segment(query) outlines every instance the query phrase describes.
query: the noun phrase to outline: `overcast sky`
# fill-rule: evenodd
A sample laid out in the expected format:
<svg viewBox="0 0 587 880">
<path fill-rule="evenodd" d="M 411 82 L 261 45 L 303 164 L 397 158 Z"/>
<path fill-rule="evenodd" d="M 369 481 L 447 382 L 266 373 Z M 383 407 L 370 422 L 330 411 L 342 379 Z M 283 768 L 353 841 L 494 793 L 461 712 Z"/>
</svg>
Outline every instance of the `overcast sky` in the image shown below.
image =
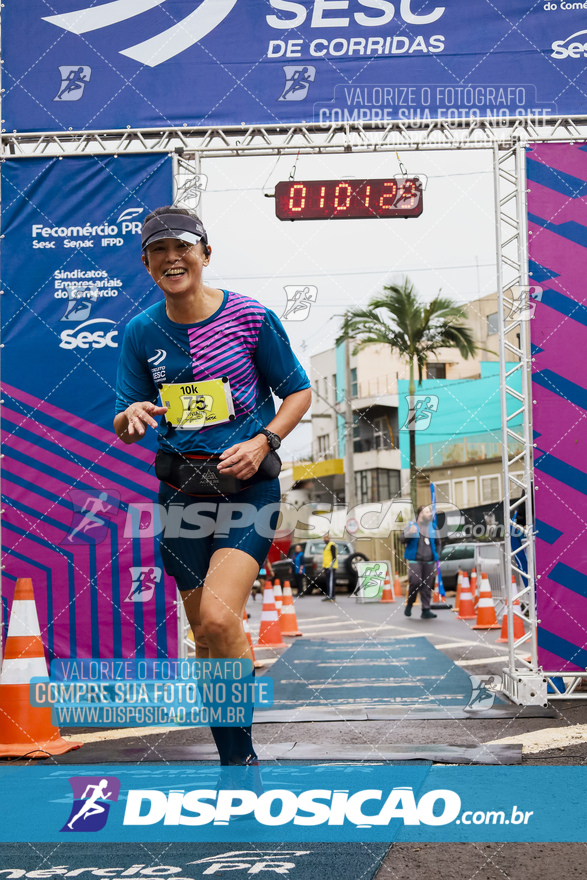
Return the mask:
<svg viewBox="0 0 587 880">
<path fill-rule="evenodd" d="M 297 356 L 308 369 L 310 356 L 332 346 L 341 320 L 337 316 L 351 305 L 364 304 L 387 283 L 409 276 L 424 299 L 431 299 L 439 290 L 459 302 L 466 302 L 496 290 L 492 157 L 487 150 L 439 151 L 400 153 L 409 175 L 428 175 L 423 214 L 418 218 L 297 221 L 279 221 L 275 216 L 275 200 L 264 196 L 281 180 L 287 180 L 295 163 L 295 179 L 378 178 L 400 174 L 395 152 L 326 156 L 275 157 L 206 159 L 201 166 L 209 181 L 200 208 L 214 253 L 207 275 L 208 284 L 232 289 L 257 299 L 281 315 L 286 301 L 285 284 L 316 285 L 319 295 L 306 321 L 285 323 Z M 303 425 L 288 439 L 288 456 L 299 457 L 309 450 L 310 428 Z"/>
</svg>

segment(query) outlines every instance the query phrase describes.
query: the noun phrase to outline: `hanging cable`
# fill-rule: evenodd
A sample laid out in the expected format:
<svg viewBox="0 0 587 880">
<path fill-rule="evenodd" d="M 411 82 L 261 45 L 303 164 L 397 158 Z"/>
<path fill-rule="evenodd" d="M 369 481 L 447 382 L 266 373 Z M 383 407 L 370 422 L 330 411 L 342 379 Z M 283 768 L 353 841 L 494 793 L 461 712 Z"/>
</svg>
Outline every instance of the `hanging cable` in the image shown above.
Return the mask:
<svg viewBox="0 0 587 880">
<path fill-rule="evenodd" d="M 288 178 L 291 182 L 295 180 L 297 165 L 299 159 L 300 153 L 300 151 L 298 151 L 293 165 Z"/>
<path fill-rule="evenodd" d="M 396 156 L 402 176 L 407 177 L 408 175 L 407 169 L 406 169 L 401 160 L 398 151 L 396 151 Z"/>
</svg>

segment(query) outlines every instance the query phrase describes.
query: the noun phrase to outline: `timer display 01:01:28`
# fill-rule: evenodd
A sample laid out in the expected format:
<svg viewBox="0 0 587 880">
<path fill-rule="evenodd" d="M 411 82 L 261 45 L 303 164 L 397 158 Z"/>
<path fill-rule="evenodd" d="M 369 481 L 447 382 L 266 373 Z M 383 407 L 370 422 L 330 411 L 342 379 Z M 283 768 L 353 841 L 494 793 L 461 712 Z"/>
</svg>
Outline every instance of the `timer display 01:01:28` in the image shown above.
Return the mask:
<svg viewBox="0 0 587 880">
<path fill-rule="evenodd" d="M 416 177 L 396 177 L 384 179 L 344 180 L 281 181 L 275 187 L 276 217 L 281 220 L 348 219 L 395 217 L 418 217 L 423 211 L 422 182 Z"/>
</svg>

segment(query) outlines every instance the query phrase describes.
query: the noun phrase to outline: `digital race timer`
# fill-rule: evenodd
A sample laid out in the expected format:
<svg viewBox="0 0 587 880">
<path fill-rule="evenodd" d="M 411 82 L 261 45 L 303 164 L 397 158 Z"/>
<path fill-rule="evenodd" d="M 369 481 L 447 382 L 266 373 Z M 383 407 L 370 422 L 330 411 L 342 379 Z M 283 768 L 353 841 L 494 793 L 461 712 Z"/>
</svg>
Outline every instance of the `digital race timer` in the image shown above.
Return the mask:
<svg viewBox="0 0 587 880">
<path fill-rule="evenodd" d="M 353 179 L 298 181 L 292 180 L 279 182 L 275 189 L 276 217 L 281 220 L 299 220 L 396 217 L 418 217 L 423 211 L 422 182 L 416 177 L 391 177 L 393 178 L 358 180 Z"/>
</svg>

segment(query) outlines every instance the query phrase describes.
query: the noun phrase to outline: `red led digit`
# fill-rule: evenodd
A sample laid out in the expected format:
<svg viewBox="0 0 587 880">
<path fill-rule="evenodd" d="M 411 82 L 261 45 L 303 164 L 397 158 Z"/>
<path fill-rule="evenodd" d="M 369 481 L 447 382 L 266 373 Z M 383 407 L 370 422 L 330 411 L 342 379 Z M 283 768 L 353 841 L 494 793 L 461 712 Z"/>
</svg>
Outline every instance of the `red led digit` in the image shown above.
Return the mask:
<svg viewBox="0 0 587 880">
<path fill-rule="evenodd" d="M 385 181 L 383 187 L 383 192 L 379 201 L 379 207 L 389 209 L 394 207 L 395 198 L 397 193 L 397 184 L 393 181 Z M 388 187 L 392 189 L 387 190 Z"/>
<path fill-rule="evenodd" d="M 306 202 L 306 195 L 307 189 L 304 184 L 299 183 L 291 185 L 290 191 L 289 208 L 293 211 L 301 211 L 304 209 Z M 294 200 L 296 199 L 296 195 L 300 196 L 300 205 L 294 205 Z M 301 190 L 301 192 L 296 194 L 296 190 Z"/>
<path fill-rule="evenodd" d="M 278 182 L 275 187 L 275 208 L 277 217 L 282 220 L 311 220 L 376 218 L 419 217 L 423 210 L 423 196 L 421 183 L 417 177 L 394 177 L 377 179 L 290 180 Z"/>
<path fill-rule="evenodd" d="M 351 197 L 351 188 L 349 184 L 345 182 L 340 182 L 336 187 L 334 201 L 334 208 L 337 210 L 348 210 L 350 205 Z M 340 191 L 342 187 L 346 187 L 347 191 L 345 204 L 339 204 L 338 199 Z"/>
<path fill-rule="evenodd" d="M 400 204 L 405 208 L 411 208 L 417 204 L 418 194 L 414 180 L 406 180 L 403 184 L 401 194 L 398 200 L 398 204 Z"/>
</svg>

